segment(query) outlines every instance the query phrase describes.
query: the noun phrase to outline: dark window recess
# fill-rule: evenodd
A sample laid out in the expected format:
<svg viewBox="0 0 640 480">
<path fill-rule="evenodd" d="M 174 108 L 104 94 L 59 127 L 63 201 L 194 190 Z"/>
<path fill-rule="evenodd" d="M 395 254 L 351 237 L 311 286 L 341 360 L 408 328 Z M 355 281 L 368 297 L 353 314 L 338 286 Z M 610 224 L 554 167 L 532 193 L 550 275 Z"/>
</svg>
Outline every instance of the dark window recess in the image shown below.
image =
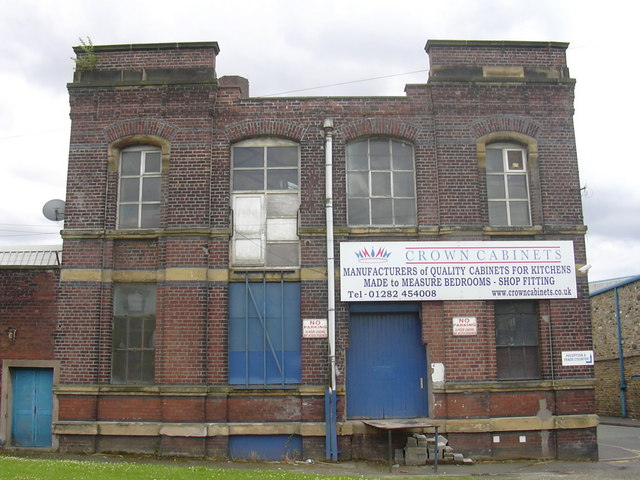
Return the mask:
<svg viewBox="0 0 640 480">
<path fill-rule="evenodd" d="M 540 377 L 538 335 L 538 321 L 537 304 L 533 301 L 508 301 L 506 302 L 496 302 L 494 309 L 495 315 L 496 337 L 497 373 L 498 379 L 534 379 Z"/>
<path fill-rule="evenodd" d="M 156 287 L 152 284 L 116 284 L 114 288 L 114 305 L 112 351 L 112 384 L 146 384 L 154 382 L 154 378 L 156 299 Z"/>
</svg>

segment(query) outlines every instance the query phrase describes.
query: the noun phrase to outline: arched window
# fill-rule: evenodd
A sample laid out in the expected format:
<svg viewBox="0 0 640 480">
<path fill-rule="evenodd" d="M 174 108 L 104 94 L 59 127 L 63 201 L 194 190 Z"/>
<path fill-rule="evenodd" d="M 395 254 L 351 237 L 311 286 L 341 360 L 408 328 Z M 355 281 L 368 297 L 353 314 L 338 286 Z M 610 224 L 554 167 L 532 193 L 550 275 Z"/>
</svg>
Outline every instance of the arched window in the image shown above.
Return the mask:
<svg viewBox="0 0 640 480">
<path fill-rule="evenodd" d="M 399 140 L 387 138 L 369 138 L 347 144 L 347 223 L 352 226 L 411 226 L 417 224 L 416 207 L 414 157 L 412 145 Z"/>
<path fill-rule="evenodd" d="M 489 223 L 493 226 L 531 226 L 531 217 L 527 157 L 527 150 L 523 147 L 516 144 L 496 143 L 486 145 L 486 174 Z"/>
<path fill-rule="evenodd" d="M 158 228 L 160 224 L 161 191 L 162 177 L 162 156 L 160 148 L 148 145 L 132 146 L 120 151 L 119 166 L 118 219 L 118 228 L 125 229 Z"/>
<path fill-rule="evenodd" d="M 300 265 L 300 259 L 298 229 L 298 212 L 300 204 L 300 152 L 299 145 L 291 141 L 277 138 L 257 138 L 236 143 L 232 149 L 232 198 L 233 222 L 232 263 L 237 266 L 258 267 L 296 267 Z"/>
</svg>

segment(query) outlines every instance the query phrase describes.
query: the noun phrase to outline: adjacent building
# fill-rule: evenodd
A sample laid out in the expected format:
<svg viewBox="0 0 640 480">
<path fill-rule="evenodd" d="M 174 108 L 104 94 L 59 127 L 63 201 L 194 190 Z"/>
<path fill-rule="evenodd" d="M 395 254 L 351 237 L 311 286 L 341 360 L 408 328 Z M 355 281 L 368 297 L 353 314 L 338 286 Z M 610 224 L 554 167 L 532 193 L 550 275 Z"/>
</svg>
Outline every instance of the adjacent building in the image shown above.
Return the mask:
<svg viewBox="0 0 640 480">
<path fill-rule="evenodd" d="M 390 97 L 251 97 L 246 78 L 216 75 L 216 42 L 98 46 L 75 50 L 81 62 L 69 87 L 72 122 L 62 265 L 58 287 L 57 322 L 50 370 L 53 376 L 52 445 L 62 451 L 117 452 L 240 458 L 385 458 L 387 435 L 364 422 L 373 418 L 436 425 L 456 450 L 474 458 L 597 458 L 591 325 L 587 278 L 577 270 L 586 263 L 579 179 L 572 117 L 574 85 L 566 64 L 566 42 L 429 41 L 426 46 L 430 64 L 428 82 L 406 86 L 405 95 Z M 398 430 L 391 438 L 400 447 L 407 436 Z M 13 394 L 3 386 L 3 402 Z"/>
<path fill-rule="evenodd" d="M 54 351 L 55 335 L 57 324 L 58 291 L 62 248 L 58 246 L 24 246 L 19 248 L 4 247 L 0 249 L 0 445 L 19 447 L 56 447 L 56 440 L 52 433 L 53 420 L 57 417 L 57 406 L 52 387 L 57 383 L 60 366 Z"/>
<path fill-rule="evenodd" d="M 596 387 L 596 401 L 597 413 L 602 416 L 640 418 L 640 354 L 638 350 L 640 343 L 640 276 L 635 275 L 590 283 L 590 291 L 594 340 Z"/>
</svg>

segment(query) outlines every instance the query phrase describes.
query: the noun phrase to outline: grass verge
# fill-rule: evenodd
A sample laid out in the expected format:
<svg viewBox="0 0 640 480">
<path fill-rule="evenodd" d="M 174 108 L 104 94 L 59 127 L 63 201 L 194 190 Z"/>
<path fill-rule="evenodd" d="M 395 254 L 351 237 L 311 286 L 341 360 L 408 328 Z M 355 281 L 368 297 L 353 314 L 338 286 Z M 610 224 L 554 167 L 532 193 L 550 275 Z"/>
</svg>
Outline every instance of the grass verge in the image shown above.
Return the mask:
<svg viewBox="0 0 640 480">
<path fill-rule="evenodd" d="M 210 467 L 203 465 L 192 465 L 182 462 L 171 464 L 121 459 L 81 460 L 38 458 L 10 455 L 0 455 L 0 480 L 111 480 L 118 479 L 135 480 L 139 479 L 170 480 L 221 480 L 344 480 L 362 480 L 363 476 L 337 476 L 313 473 L 299 473 L 282 470 L 275 466 L 269 469 L 260 464 L 242 465 L 249 468 L 231 468 L 227 469 Z M 418 477 L 425 480 L 429 477 Z M 393 478 L 399 480 L 399 476 Z"/>
</svg>

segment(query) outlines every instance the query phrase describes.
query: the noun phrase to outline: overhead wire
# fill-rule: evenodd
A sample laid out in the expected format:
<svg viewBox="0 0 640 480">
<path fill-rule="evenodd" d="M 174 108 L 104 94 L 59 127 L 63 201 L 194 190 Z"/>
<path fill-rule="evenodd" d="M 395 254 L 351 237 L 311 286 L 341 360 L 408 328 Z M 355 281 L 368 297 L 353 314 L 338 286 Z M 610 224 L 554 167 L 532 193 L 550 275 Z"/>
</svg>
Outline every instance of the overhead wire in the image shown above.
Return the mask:
<svg viewBox="0 0 640 480">
<path fill-rule="evenodd" d="M 369 81 L 390 78 L 408 75 L 412 74 L 428 72 L 428 69 L 421 69 L 421 70 L 387 75 L 367 78 L 356 80 L 323 85 L 318 86 L 299 89 L 290 90 L 281 92 L 259 95 L 261 97 L 268 97 L 287 94 L 333 87 L 364 82 Z"/>
</svg>

